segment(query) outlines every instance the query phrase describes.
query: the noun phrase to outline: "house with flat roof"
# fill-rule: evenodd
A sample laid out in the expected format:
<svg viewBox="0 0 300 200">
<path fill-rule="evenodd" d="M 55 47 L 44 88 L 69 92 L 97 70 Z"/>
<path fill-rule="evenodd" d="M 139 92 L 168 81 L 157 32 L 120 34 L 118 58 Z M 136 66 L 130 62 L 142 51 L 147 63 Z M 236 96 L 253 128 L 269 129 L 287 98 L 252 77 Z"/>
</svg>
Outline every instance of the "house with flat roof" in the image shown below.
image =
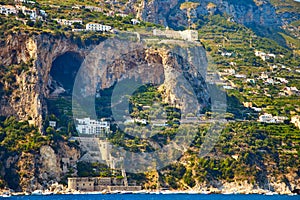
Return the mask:
<svg viewBox="0 0 300 200">
<path fill-rule="evenodd" d="M 0 8 L 0 14 L 8 15 L 13 14 L 13 15 L 17 14 L 18 11 L 17 10 L 14 6 L 8 5 L 1 5 Z"/>
<path fill-rule="evenodd" d="M 103 31 L 101 32 L 108 31 L 109 31 L 113 28 L 110 26 L 104 25 L 96 23 L 90 23 L 86 24 L 86 30 L 91 31 Z"/>
<path fill-rule="evenodd" d="M 108 133 L 110 132 L 110 122 L 106 121 L 95 120 L 88 118 L 82 118 L 80 119 L 76 119 L 77 125 L 76 123 L 76 128 L 79 134 L 88 135 L 94 135 L 103 136 Z"/>
<path fill-rule="evenodd" d="M 300 129 L 300 116 L 296 115 L 296 116 L 291 117 L 291 123 L 293 123 L 296 127 Z"/>
<path fill-rule="evenodd" d="M 70 20 L 64 19 L 55 19 L 55 21 L 56 21 L 60 24 L 62 25 L 69 26 L 73 25 L 75 23 L 83 24 L 83 23 L 82 19 L 74 19 Z"/>
</svg>

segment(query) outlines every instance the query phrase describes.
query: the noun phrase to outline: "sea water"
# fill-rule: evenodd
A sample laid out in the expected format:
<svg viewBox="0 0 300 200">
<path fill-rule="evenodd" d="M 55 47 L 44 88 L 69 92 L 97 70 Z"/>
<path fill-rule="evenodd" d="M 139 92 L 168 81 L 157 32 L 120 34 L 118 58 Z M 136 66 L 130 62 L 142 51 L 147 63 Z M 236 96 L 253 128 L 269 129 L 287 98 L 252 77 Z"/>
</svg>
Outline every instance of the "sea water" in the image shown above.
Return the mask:
<svg viewBox="0 0 300 200">
<path fill-rule="evenodd" d="M 167 194 L 169 195 L 163 194 L 98 194 L 96 195 L 88 194 L 80 195 L 61 195 L 39 196 L 14 196 L 7 198 L 0 198 L 1 199 L 27 200 L 41 200 L 39 199 L 46 200 L 190 200 L 188 199 L 197 200 L 254 200 L 300 200 L 300 196 L 298 195 L 293 196 L 283 195 L 274 195 L 270 196 L 264 195 L 230 195 L 212 194 L 208 195 L 196 194 Z"/>
</svg>

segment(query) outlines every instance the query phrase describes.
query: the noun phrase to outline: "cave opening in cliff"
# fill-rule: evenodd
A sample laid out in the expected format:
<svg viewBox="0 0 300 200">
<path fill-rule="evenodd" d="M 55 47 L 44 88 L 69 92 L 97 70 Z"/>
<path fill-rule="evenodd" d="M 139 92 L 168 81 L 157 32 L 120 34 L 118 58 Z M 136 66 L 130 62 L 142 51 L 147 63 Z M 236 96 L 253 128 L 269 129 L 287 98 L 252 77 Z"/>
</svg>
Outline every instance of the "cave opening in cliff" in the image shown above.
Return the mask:
<svg viewBox="0 0 300 200">
<path fill-rule="evenodd" d="M 71 95 L 76 75 L 83 61 L 83 58 L 79 53 L 75 52 L 67 52 L 59 56 L 53 61 L 52 66 L 50 72 L 50 76 L 51 76 L 49 84 L 50 93 L 57 95 L 62 93 L 66 94 Z"/>
</svg>

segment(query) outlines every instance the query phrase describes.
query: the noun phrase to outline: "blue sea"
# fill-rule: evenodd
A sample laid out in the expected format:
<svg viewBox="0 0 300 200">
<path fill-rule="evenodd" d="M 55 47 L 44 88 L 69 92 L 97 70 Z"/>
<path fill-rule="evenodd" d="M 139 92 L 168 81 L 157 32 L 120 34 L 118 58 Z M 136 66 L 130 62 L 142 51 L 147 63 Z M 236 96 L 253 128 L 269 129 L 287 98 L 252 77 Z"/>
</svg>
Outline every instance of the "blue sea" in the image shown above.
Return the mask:
<svg viewBox="0 0 300 200">
<path fill-rule="evenodd" d="M 38 199 L 47 200 L 190 200 L 188 199 L 197 200 L 253 200 L 300 200 L 300 196 L 276 195 L 271 196 L 261 195 L 230 195 L 212 194 L 208 195 L 194 194 L 173 194 L 169 195 L 159 194 L 104 194 L 90 195 L 86 194 L 84 195 L 62 195 L 40 196 L 13 196 L 9 198 L 0 198 L 1 199 L 27 200 L 40 200 Z"/>
</svg>

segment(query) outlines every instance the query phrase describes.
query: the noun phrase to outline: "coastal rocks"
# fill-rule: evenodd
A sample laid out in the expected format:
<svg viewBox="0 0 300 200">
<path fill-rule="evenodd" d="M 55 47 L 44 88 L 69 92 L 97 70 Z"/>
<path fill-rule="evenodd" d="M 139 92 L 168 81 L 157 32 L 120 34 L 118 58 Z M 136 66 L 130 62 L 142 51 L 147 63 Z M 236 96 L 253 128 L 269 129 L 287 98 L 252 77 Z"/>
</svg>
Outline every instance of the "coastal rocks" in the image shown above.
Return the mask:
<svg viewBox="0 0 300 200">
<path fill-rule="evenodd" d="M 41 163 L 40 176 L 43 180 L 47 180 L 48 179 L 58 181 L 60 181 L 60 176 L 62 172 L 61 168 L 60 167 L 60 161 L 54 151 L 50 146 L 42 146 L 40 149 L 40 157 L 39 162 Z"/>
<path fill-rule="evenodd" d="M 19 179 L 20 179 L 19 183 L 21 190 L 26 191 L 28 191 L 35 190 L 39 185 L 36 178 L 37 168 L 36 169 L 37 164 L 36 159 L 36 155 L 29 153 L 22 152 L 20 156 L 19 157 L 17 164 L 19 171 L 18 169 Z"/>
</svg>

